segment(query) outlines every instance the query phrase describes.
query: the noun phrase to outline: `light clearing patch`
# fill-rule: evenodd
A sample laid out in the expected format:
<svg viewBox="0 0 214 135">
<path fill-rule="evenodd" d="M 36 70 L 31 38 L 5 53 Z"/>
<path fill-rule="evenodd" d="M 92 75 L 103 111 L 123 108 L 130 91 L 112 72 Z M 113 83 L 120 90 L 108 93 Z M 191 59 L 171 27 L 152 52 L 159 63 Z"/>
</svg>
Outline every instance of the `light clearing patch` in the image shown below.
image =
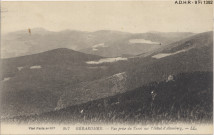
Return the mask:
<svg viewBox="0 0 214 135">
<path fill-rule="evenodd" d="M 36 66 L 31 66 L 30 69 L 40 69 L 41 67 L 41 65 L 34 65 Z"/>
<path fill-rule="evenodd" d="M 152 44 L 159 44 L 161 43 L 150 41 L 152 40 L 139 39 L 131 39 L 128 41 L 132 44 L 139 43 Z"/>
<path fill-rule="evenodd" d="M 152 56 L 152 58 L 160 59 L 161 58 L 173 55 L 180 53 L 185 52 L 193 48 L 189 48 L 187 49 L 179 50 L 179 51 L 172 53 L 162 53 Z"/>
<path fill-rule="evenodd" d="M 127 58 L 117 57 L 115 58 L 107 58 L 101 59 L 97 61 L 88 61 L 85 63 L 90 64 L 96 64 L 109 63 L 120 61 L 124 60 L 122 61 L 129 60 Z"/>
<path fill-rule="evenodd" d="M 24 67 L 17 67 L 17 68 L 20 72 Z"/>
<path fill-rule="evenodd" d="M 92 50 L 95 51 L 97 51 L 99 47 L 109 47 L 107 46 L 103 43 L 99 43 L 101 44 L 97 44 L 93 46 L 92 45 Z"/>
</svg>

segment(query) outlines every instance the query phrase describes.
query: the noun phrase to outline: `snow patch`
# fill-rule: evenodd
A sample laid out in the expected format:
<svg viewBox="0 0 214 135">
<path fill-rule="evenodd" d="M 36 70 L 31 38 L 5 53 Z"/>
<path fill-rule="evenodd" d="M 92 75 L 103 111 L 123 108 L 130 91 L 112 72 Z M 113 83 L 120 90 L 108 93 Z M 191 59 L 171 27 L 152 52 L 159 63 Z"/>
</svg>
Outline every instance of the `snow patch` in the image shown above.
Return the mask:
<svg viewBox="0 0 214 135">
<path fill-rule="evenodd" d="M 93 51 L 97 51 L 99 49 L 95 48 L 92 48 Z"/>
<path fill-rule="evenodd" d="M 193 48 L 189 48 L 187 49 L 179 50 L 179 51 L 172 53 L 162 53 L 152 56 L 152 58 L 160 59 L 161 58 L 173 55 L 180 53 L 185 52 Z"/>
<path fill-rule="evenodd" d="M 139 39 L 131 39 L 128 41 L 132 44 L 139 43 L 152 44 L 159 44 L 161 43 L 150 41 L 152 40 Z"/>
<path fill-rule="evenodd" d="M 99 47 L 109 47 L 107 46 L 103 43 L 99 43 L 101 44 L 97 44 L 93 46 L 92 45 L 92 50 L 95 51 L 97 51 Z"/>
<path fill-rule="evenodd" d="M 108 67 L 106 66 L 91 66 L 93 67 L 88 67 L 86 68 L 93 69 L 106 69 Z"/>
<path fill-rule="evenodd" d="M 7 81 L 11 79 L 11 77 L 7 77 L 3 79 L 3 82 Z"/>
<path fill-rule="evenodd" d="M 122 61 L 129 60 L 127 58 L 117 57 L 115 58 L 107 58 L 101 59 L 97 61 L 88 61 L 85 63 L 90 64 L 96 64 L 109 63 L 120 61 L 124 60 Z"/>
<path fill-rule="evenodd" d="M 174 81 L 174 79 L 173 75 L 169 75 L 166 81 L 166 82 L 173 81 Z"/>
<path fill-rule="evenodd" d="M 83 108 L 80 112 L 82 114 L 84 112 Z"/>
<path fill-rule="evenodd" d="M 123 80 L 126 75 L 126 73 L 124 72 L 120 73 L 118 73 L 114 75 L 113 76 L 113 77 L 117 77 L 118 79 L 118 80 L 122 81 L 120 80 Z"/>
<path fill-rule="evenodd" d="M 172 55 L 175 55 L 171 53 L 160 53 L 162 54 L 158 54 L 151 57 L 154 58 L 158 59 Z"/>
<path fill-rule="evenodd" d="M 34 65 L 36 66 L 31 66 L 30 69 L 40 69 L 41 67 L 41 65 Z"/>
<path fill-rule="evenodd" d="M 17 68 L 20 72 L 24 67 L 17 67 Z"/>
</svg>

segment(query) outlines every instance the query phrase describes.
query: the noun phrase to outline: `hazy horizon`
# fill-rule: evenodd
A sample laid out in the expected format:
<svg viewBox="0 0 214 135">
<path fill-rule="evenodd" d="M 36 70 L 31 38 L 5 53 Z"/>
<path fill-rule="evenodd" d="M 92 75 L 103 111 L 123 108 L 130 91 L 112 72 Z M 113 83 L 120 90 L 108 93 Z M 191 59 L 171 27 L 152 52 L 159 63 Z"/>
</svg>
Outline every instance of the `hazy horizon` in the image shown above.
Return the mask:
<svg viewBox="0 0 214 135">
<path fill-rule="evenodd" d="M 123 31 L 110 29 L 101 29 L 93 31 L 80 30 L 76 29 L 64 29 L 56 31 L 50 30 L 46 28 L 40 27 L 33 27 L 35 28 L 30 28 L 31 30 L 31 32 L 33 32 L 32 30 L 39 30 L 39 29 L 51 32 L 55 32 L 58 33 L 56 32 L 71 31 L 86 32 L 91 33 L 101 31 L 107 31 L 120 32 L 133 34 L 148 33 L 190 33 L 197 34 L 207 32 L 212 31 L 214 30 L 210 30 L 199 32 L 183 31 L 170 31 L 166 32 L 158 31 L 154 31 L 138 32 L 134 33 L 134 32 Z M 29 29 L 29 28 L 25 28 L 27 29 L 22 29 L 14 31 L 6 32 L 7 33 L 2 33 L 3 35 L 16 32 L 26 31 L 27 34 Z"/>
<path fill-rule="evenodd" d="M 111 1 L 105 2 L 76 2 L 72 1 L 66 2 L 20 2 L 7 2 L 3 1 L 1 4 L 2 11 L 1 16 L 2 21 L 1 24 L 1 30 L 2 34 L 16 31 L 23 30 L 30 28 L 43 28 L 47 30 L 56 32 L 60 31 L 69 30 L 74 30 L 92 32 L 102 30 L 110 30 L 126 32 L 133 33 L 144 33 L 153 31 L 160 32 L 186 32 L 199 33 L 208 31 L 212 31 L 213 27 L 213 22 L 212 18 L 213 14 L 213 10 L 212 5 L 177 5 L 170 1 L 157 1 L 153 2 L 149 1 L 120 1 L 116 2 Z"/>
</svg>

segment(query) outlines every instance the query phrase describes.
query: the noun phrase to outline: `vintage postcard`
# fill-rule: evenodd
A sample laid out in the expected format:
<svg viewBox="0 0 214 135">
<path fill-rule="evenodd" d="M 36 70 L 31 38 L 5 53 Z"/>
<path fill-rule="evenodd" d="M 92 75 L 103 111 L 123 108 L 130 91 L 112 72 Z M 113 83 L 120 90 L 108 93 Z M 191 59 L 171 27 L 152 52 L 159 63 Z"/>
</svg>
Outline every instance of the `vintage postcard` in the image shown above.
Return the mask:
<svg viewBox="0 0 214 135">
<path fill-rule="evenodd" d="M 154 0 L 146 1 L 142 0 L 132 1 L 114 1 L 1 1 L 1 52 L 0 85 L 1 135 L 62 135 L 114 134 L 213 134 L 213 0 L 172 0 L 164 1 Z"/>
</svg>

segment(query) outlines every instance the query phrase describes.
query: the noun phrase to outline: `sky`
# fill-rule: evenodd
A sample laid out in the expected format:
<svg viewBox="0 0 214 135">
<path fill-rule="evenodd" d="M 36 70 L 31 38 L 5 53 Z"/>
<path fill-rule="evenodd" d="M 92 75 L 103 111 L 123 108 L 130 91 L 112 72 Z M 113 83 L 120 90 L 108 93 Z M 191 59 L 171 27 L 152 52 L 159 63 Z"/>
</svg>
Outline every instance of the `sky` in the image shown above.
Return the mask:
<svg viewBox="0 0 214 135">
<path fill-rule="evenodd" d="M 141 33 L 150 31 L 169 32 L 193 32 L 197 33 L 212 30 L 213 24 L 213 9 L 212 5 L 191 5 L 177 5 L 172 1 L 152 1 L 122 1 L 94 2 L 84 1 L 76 2 L 78 1 L 62 2 L 15 2 L 7 2 L 3 1 L 5 2 L 1 2 L 1 32 L 5 33 L 31 28 L 43 28 L 52 31 L 60 31 L 69 29 L 72 30 L 91 31 L 104 30 L 113 30 L 124 31 L 134 33 Z"/>
</svg>

